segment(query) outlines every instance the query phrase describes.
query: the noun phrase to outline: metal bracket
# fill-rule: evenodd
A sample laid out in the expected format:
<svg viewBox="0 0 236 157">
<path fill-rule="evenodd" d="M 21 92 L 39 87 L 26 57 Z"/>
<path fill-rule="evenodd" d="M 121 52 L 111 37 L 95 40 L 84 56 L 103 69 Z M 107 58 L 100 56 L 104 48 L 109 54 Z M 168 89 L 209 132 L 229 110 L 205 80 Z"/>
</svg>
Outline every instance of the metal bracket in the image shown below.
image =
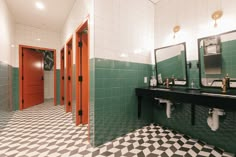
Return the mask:
<svg viewBox="0 0 236 157">
<path fill-rule="evenodd" d="M 83 77 L 81 76 L 79 76 L 78 79 L 79 82 L 82 82 L 83 81 Z"/>
<path fill-rule="evenodd" d="M 195 104 L 191 104 L 191 125 L 195 125 Z"/>
<path fill-rule="evenodd" d="M 79 110 L 78 113 L 79 116 L 82 116 L 82 110 Z"/>
<path fill-rule="evenodd" d="M 192 67 L 192 63 L 191 62 L 187 63 L 187 64 L 190 70 Z"/>
<path fill-rule="evenodd" d="M 78 44 L 79 47 L 82 47 L 83 45 L 84 44 L 80 41 Z"/>
</svg>

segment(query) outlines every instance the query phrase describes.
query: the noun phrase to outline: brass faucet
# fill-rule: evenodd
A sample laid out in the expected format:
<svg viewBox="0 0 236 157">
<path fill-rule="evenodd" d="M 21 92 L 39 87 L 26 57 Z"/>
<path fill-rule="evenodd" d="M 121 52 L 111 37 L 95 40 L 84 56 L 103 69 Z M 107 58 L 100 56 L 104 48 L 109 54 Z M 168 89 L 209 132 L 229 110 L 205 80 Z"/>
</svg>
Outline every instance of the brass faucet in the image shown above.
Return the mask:
<svg viewBox="0 0 236 157">
<path fill-rule="evenodd" d="M 222 92 L 225 93 L 226 93 L 227 88 L 226 85 L 226 78 L 223 78 L 222 81 Z"/>
<path fill-rule="evenodd" d="M 230 87 L 230 78 L 228 72 L 225 77 L 226 81 L 226 89 L 229 89 Z"/>
<path fill-rule="evenodd" d="M 222 80 L 222 92 L 225 93 L 230 87 L 230 78 L 228 74 L 226 74 L 226 75 Z"/>
<path fill-rule="evenodd" d="M 171 80 L 172 86 L 176 85 L 175 84 L 175 79 L 173 74 Z"/>
</svg>

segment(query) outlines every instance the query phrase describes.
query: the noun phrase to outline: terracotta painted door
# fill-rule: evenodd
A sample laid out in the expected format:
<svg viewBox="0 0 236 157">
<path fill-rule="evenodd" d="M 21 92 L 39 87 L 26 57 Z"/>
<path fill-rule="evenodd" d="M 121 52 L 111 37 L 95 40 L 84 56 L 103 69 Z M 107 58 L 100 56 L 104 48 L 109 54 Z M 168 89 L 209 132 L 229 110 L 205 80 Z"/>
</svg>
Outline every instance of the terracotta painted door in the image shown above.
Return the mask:
<svg viewBox="0 0 236 157">
<path fill-rule="evenodd" d="M 82 66 L 81 69 L 81 73 L 83 77 L 83 81 L 81 83 L 81 105 L 80 103 L 83 114 L 82 115 L 82 124 L 88 124 L 88 115 L 89 97 L 89 78 L 89 60 L 88 43 L 88 34 L 84 34 L 86 35 L 82 35 L 82 41 L 83 45 L 81 51 L 80 50 L 81 55 L 81 59 L 80 62 Z"/>
<path fill-rule="evenodd" d="M 64 67 L 65 69 L 64 62 L 64 48 L 61 52 L 61 72 L 60 70 L 61 74 L 60 73 L 61 77 L 61 81 L 60 85 L 61 89 L 60 92 L 61 96 L 60 100 L 61 98 L 60 104 L 63 105 L 64 105 L 64 98 L 65 100 L 64 95 L 64 78 L 65 80 L 64 75 Z"/>
<path fill-rule="evenodd" d="M 23 96 L 23 101 L 24 99 L 23 105 L 23 109 L 39 104 L 44 102 L 44 71 L 43 54 L 41 53 L 35 52 L 35 50 L 27 48 L 23 48 L 23 92 L 22 90 Z"/>
<path fill-rule="evenodd" d="M 81 77 L 80 81 L 79 79 L 76 85 L 76 93 L 77 111 L 79 114 L 82 110 L 82 113 L 76 116 L 76 125 L 83 124 L 88 124 L 88 120 L 89 102 L 89 57 L 88 34 L 83 33 L 81 36 L 81 33 L 78 33 L 78 35 L 77 39 L 80 44 L 78 44 L 76 56 L 76 65 L 78 78 Z"/>
<path fill-rule="evenodd" d="M 68 48 L 67 57 L 67 67 L 66 65 L 67 71 L 66 70 L 67 76 L 67 87 L 66 85 L 67 95 L 66 97 L 67 99 L 66 112 L 71 112 L 72 110 L 72 76 L 71 78 L 72 74 L 72 53 L 73 55 L 72 48 L 70 47 Z"/>
</svg>

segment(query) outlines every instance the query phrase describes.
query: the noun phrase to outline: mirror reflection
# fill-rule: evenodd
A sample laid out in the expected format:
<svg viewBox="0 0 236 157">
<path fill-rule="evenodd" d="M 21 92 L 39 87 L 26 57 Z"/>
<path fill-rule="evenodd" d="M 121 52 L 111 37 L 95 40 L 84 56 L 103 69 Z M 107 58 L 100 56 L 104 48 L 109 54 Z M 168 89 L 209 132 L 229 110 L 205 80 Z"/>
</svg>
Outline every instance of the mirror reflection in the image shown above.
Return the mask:
<svg viewBox="0 0 236 157">
<path fill-rule="evenodd" d="M 166 47 L 159 48 L 155 50 L 155 59 L 157 74 L 158 84 L 161 85 L 165 85 L 167 81 L 171 85 L 187 85 L 186 76 L 187 76 L 186 71 L 186 54 L 185 43 L 181 43 L 181 44 L 174 45 Z"/>
<path fill-rule="evenodd" d="M 225 79 L 229 80 L 229 85 L 227 85 L 231 88 L 235 88 L 236 86 L 236 61 L 235 63 L 236 57 L 236 31 L 233 31 L 225 33 L 215 36 L 214 36 L 203 38 L 198 40 L 199 42 L 199 49 L 200 67 L 201 73 L 200 78 L 201 76 L 201 82 L 202 86 L 211 87 L 222 87 L 222 80 Z"/>
</svg>

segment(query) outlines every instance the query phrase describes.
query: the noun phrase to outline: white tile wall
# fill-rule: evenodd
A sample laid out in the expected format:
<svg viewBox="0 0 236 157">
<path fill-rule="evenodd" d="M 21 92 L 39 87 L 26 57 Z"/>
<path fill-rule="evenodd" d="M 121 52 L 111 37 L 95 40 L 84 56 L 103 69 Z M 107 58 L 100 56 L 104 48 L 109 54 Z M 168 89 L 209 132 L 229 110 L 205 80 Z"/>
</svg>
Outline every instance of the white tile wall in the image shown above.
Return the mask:
<svg viewBox="0 0 236 157">
<path fill-rule="evenodd" d="M 71 36 L 73 35 L 74 40 L 75 38 L 75 31 L 88 16 L 90 16 L 90 42 L 91 40 L 90 47 L 90 58 L 93 58 L 94 54 L 94 31 L 94 21 L 93 23 L 94 15 L 94 0 L 76 0 L 76 1 L 66 21 L 62 30 L 61 39 L 61 47 L 63 47 Z M 75 55 L 75 47 L 73 47 L 73 52 Z M 75 64 L 75 56 L 73 59 L 73 63 Z M 75 43 L 75 40 L 74 41 Z"/>
<path fill-rule="evenodd" d="M 102 58 L 118 60 L 135 62 L 142 63 L 151 63 L 150 56 L 153 52 L 154 44 L 154 5 L 150 1 L 144 0 L 105 0 L 95 1 L 94 9 L 95 15 L 95 57 Z"/>
<path fill-rule="evenodd" d="M 234 0 L 215 1 L 207 0 L 181 0 L 167 1 L 163 0 L 156 4 L 155 9 L 155 48 L 161 47 L 178 43 L 186 41 L 187 53 L 187 60 L 196 60 L 198 57 L 197 39 L 203 37 L 219 33 L 236 29 L 236 14 L 235 10 L 236 6 L 236 1 Z M 214 27 L 214 23 L 211 18 L 211 14 L 218 9 L 222 9 L 224 14 L 222 18 L 218 22 L 218 26 L 216 30 Z M 175 39 L 173 39 L 173 34 L 172 30 L 175 24 L 179 24 L 181 27 L 181 31 L 177 34 Z"/>
<path fill-rule="evenodd" d="M 19 67 L 19 54 L 18 49 L 20 44 L 23 45 L 25 45 L 34 46 L 47 48 L 56 49 L 57 53 L 57 69 L 61 68 L 60 67 L 60 44 L 60 34 L 59 32 L 55 32 L 48 30 L 44 30 L 33 27 L 20 24 L 16 24 L 16 46 L 14 56 L 14 62 L 13 62 L 15 67 Z"/>
<path fill-rule="evenodd" d="M 7 6 L 5 1 L 4 0 L 0 0 L 0 39 L 1 37 L 0 42 L 0 61 L 7 63 L 11 65 L 12 59 L 11 61 L 11 57 L 14 52 L 14 48 L 11 47 L 11 45 L 15 43 L 15 39 L 14 38 L 15 34 L 14 27 L 15 26 L 14 21 L 10 12 Z"/>
</svg>

